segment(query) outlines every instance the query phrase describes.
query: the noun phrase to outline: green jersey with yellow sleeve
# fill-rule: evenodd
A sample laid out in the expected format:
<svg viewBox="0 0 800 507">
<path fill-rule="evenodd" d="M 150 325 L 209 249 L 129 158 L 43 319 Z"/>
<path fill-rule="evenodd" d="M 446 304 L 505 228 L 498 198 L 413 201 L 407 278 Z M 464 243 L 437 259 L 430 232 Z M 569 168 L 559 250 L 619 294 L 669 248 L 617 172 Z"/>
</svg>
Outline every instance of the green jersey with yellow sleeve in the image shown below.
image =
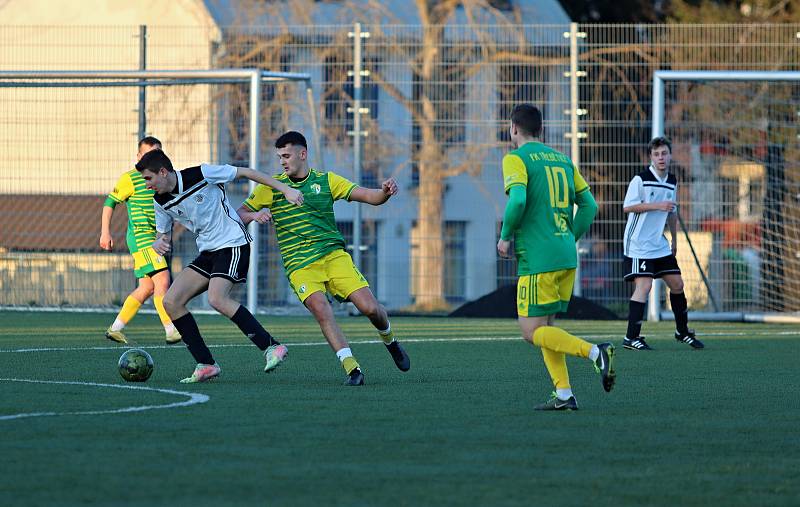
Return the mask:
<svg viewBox="0 0 800 507">
<path fill-rule="evenodd" d="M 544 144 L 537 142 L 529 142 L 510 152 L 503 159 L 502 165 L 505 193 L 517 184 L 526 188 L 526 204 L 519 227 L 514 232 L 515 252 L 518 262 L 518 276 L 575 268 L 577 264 L 577 254 L 573 229 L 573 207 L 576 195 L 588 191 L 589 187 L 577 169 L 568 157 Z"/>
<path fill-rule="evenodd" d="M 143 248 L 150 247 L 155 239 L 155 214 L 153 202 L 154 192 L 146 188 L 145 181 L 137 170 L 133 169 L 121 175 L 112 192 L 107 196 L 104 205 L 113 208 L 120 203 L 126 203 L 128 219 L 126 239 L 128 248 L 131 253 L 137 252 Z"/>
<path fill-rule="evenodd" d="M 268 207 L 272 214 L 277 236 L 278 244 L 287 275 L 316 261 L 329 253 L 346 247 L 344 239 L 337 228 L 332 204 L 339 199 L 348 199 L 357 185 L 333 172 L 322 172 L 311 169 L 306 178 L 296 183 L 284 174 L 276 175 L 276 179 L 303 193 L 304 201 L 300 207 L 288 202 L 283 194 L 274 190 L 270 187 L 260 184 L 242 205 L 254 212 Z"/>
</svg>

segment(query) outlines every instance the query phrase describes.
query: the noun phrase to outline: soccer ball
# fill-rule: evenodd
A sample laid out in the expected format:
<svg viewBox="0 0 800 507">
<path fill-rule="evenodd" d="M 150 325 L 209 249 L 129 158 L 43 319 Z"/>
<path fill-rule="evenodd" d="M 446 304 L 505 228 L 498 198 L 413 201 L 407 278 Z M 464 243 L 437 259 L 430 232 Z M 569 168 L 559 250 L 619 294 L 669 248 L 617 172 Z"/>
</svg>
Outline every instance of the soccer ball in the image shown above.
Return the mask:
<svg viewBox="0 0 800 507">
<path fill-rule="evenodd" d="M 129 382 L 144 382 L 150 377 L 153 371 L 154 365 L 152 357 L 145 351 L 141 349 L 130 349 L 123 353 L 119 359 L 118 364 L 119 373 L 123 379 Z"/>
</svg>

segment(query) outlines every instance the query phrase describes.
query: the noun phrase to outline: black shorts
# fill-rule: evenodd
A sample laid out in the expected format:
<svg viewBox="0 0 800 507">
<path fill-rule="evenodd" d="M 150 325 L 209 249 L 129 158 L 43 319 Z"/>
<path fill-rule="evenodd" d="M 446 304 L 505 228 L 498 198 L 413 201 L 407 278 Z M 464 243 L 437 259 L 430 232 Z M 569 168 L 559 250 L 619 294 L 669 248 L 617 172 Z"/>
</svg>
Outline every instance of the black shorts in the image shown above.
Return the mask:
<svg viewBox="0 0 800 507">
<path fill-rule="evenodd" d="M 669 274 L 681 274 L 681 272 L 674 255 L 670 255 L 653 259 L 630 258 L 624 255 L 624 270 L 625 274 L 623 279 L 626 281 L 631 281 L 638 277 L 660 278 Z"/>
<path fill-rule="evenodd" d="M 250 246 L 247 243 L 240 246 L 223 248 L 213 251 L 202 251 L 199 256 L 192 261 L 188 266 L 194 270 L 207 278 L 220 277 L 225 278 L 235 283 L 242 283 L 246 282 L 249 265 Z"/>
</svg>

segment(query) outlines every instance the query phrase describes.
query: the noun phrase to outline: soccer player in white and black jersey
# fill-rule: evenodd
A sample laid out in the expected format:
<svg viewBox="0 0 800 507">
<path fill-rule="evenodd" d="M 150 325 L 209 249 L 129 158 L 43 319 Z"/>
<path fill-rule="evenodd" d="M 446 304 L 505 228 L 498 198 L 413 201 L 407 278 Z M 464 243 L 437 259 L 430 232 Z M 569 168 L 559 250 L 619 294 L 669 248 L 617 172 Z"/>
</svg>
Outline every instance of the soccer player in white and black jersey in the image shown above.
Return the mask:
<svg viewBox="0 0 800 507">
<path fill-rule="evenodd" d="M 229 296 L 234 284 L 245 282 L 248 269 L 250 235 L 229 202 L 225 192 L 225 184 L 237 178 L 245 178 L 267 185 L 284 194 L 289 202 L 299 205 L 303 202 L 302 194 L 269 176 L 252 169 L 223 165 L 201 165 L 176 172 L 166 154 L 160 150 L 154 150 L 144 155 L 136 165 L 148 188 L 155 191 L 154 202 L 157 236 L 152 248 L 161 256 L 169 252 L 173 221 L 178 221 L 195 234 L 199 255 L 176 278 L 164 297 L 164 307 L 198 365 L 192 375 L 180 382 L 187 383 L 202 382 L 218 376 L 221 370 L 204 341 L 193 317 L 186 307 L 189 300 L 208 290 L 208 303 L 219 312 L 232 320 L 253 343 L 264 352 L 266 363 L 265 371 L 272 371 L 286 358 L 287 348 L 276 341 L 245 307 Z"/>
<path fill-rule="evenodd" d="M 671 159 L 671 143 L 666 137 L 656 137 L 649 142 L 648 149 L 651 165 L 633 178 L 628 187 L 623 206 L 624 212 L 629 214 L 624 236 L 624 258 L 625 280 L 634 282 L 634 291 L 629 303 L 628 327 L 623 343 L 624 348 L 634 350 L 653 350 L 640 334 L 647 299 L 655 278 L 662 278 L 670 290 L 670 301 L 675 317 L 676 326 L 675 339 L 700 350 L 705 347 L 695 336 L 694 331 L 688 328 L 688 311 L 681 272 L 675 256 L 677 245 L 677 180 L 669 170 Z M 672 242 L 668 242 L 664 234 L 665 225 L 669 226 Z"/>
</svg>

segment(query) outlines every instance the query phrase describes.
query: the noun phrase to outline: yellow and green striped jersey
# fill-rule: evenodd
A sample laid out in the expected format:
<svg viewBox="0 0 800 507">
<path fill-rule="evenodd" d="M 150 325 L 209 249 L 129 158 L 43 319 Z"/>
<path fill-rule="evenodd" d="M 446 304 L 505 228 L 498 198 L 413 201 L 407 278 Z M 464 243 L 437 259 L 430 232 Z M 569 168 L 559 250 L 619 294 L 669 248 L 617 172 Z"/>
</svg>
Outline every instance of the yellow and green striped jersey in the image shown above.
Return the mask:
<svg viewBox="0 0 800 507">
<path fill-rule="evenodd" d="M 502 163 L 505 190 L 507 194 L 512 186 L 521 185 L 526 188 L 526 204 L 522 220 L 515 234 L 515 253 L 518 258 L 518 276 L 575 268 L 577 264 L 577 255 L 573 230 L 573 209 L 576 194 L 588 191 L 589 187 L 571 160 L 565 155 L 542 143 L 530 142 L 506 154 Z"/>
<path fill-rule="evenodd" d="M 144 180 L 138 170 L 134 169 L 121 175 L 113 191 L 108 196 L 104 205 L 113 208 L 118 204 L 125 202 L 127 209 L 128 221 L 126 239 L 129 251 L 133 254 L 143 248 L 151 246 L 155 238 L 155 215 L 153 203 L 154 192 L 146 188 Z"/>
<path fill-rule="evenodd" d="M 349 199 L 351 193 L 358 185 L 332 172 L 322 172 L 311 169 L 307 177 L 302 181 L 294 182 L 284 174 L 276 175 L 276 179 L 303 193 L 304 201 L 300 207 L 288 202 L 283 194 L 267 186 L 259 184 L 255 190 L 243 204 L 249 210 L 258 211 L 264 208 L 269 208 L 273 216 L 279 247 L 287 275 L 314 262 L 332 251 L 345 248 L 345 242 L 336 225 L 333 208 L 334 201 L 341 199 Z"/>
</svg>

